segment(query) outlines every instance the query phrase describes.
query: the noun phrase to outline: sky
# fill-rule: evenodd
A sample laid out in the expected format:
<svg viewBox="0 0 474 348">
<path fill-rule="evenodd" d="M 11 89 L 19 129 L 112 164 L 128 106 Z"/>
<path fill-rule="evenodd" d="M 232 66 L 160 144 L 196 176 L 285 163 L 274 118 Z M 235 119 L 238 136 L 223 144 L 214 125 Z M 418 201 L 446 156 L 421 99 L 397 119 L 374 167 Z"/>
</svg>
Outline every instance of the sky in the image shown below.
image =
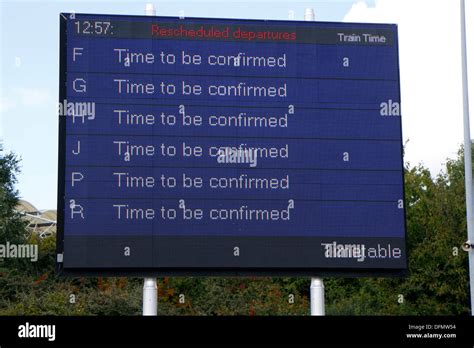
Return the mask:
<svg viewBox="0 0 474 348">
<path fill-rule="evenodd" d="M 374 22 L 398 24 L 399 34 L 403 138 L 406 146 L 405 160 L 414 165 L 420 163 L 429 168 L 433 175 L 437 175 L 448 158 L 454 158 L 463 140 L 463 128 L 460 39 L 460 17 L 459 0 L 377 0 L 355 1 L 348 0 L 304 1 L 262 0 L 240 1 L 210 1 L 176 0 L 172 1 L 154 1 L 158 15 L 200 17 L 294 20 L 303 20 L 305 8 L 313 8 L 319 21 Z M 56 109 L 58 93 L 59 28 L 58 13 L 63 12 L 142 15 L 147 1 L 67 1 L 44 1 L 0 0 L 0 138 L 6 151 L 13 151 L 21 157 L 22 172 L 17 179 L 21 198 L 30 202 L 39 209 L 56 209 L 57 178 L 58 124 Z M 474 115 L 474 0 L 466 0 L 467 33 L 471 115 Z M 474 135 L 474 123 L 470 131 Z"/>
</svg>

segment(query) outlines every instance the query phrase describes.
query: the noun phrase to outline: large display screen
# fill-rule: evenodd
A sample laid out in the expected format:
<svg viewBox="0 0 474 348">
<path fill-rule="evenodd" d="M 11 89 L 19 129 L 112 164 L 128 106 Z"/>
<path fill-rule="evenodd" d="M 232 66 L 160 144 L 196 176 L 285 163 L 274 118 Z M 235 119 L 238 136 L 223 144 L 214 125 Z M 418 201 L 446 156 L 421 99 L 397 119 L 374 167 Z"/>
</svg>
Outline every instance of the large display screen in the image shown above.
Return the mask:
<svg viewBox="0 0 474 348">
<path fill-rule="evenodd" d="M 296 275 L 402 273 L 407 267 L 400 95 L 397 25 L 317 22 L 215 19 L 73 14 L 60 14 L 59 178 L 58 209 L 58 268 L 65 274 L 156 274 L 209 275 L 215 274 Z"/>
</svg>

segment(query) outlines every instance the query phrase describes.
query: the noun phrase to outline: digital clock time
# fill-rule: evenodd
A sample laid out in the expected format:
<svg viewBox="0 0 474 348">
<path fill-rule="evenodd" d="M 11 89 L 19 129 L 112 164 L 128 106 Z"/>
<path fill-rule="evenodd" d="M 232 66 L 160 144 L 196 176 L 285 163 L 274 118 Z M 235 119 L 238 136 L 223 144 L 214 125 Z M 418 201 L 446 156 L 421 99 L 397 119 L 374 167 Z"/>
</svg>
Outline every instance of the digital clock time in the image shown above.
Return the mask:
<svg viewBox="0 0 474 348">
<path fill-rule="evenodd" d="M 113 35 L 113 25 L 108 21 L 91 21 L 86 20 L 82 21 L 76 21 L 75 24 L 76 34 L 96 35 Z"/>
</svg>

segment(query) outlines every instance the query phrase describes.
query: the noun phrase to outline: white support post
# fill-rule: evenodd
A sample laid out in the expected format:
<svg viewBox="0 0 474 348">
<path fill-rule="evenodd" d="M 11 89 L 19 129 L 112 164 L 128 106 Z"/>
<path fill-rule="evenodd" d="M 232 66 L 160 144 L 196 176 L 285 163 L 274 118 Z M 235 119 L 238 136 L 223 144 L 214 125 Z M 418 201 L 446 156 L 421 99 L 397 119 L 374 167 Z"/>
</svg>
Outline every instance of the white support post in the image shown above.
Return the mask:
<svg viewBox="0 0 474 348">
<path fill-rule="evenodd" d="M 143 295 L 143 303 L 142 310 L 143 316 L 156 316 L 157 314 L 158 299 L 157 296 L 157 283 L 155 278 L 144 278 Z M 156 10 L 153 4 L 150 3 L 145 5 L 145 15 L 150 16 L 156 16 Z"/>
<path fill-rule="evenodd" d="M 143 305 L 142 309 L 143 313 L 143 316 L 157 316 L 157 284 L 155 278 L 144 278 L 143 295 Z"/>
<path fill-rule="evenodd" d="M 468 240 L 466 243 L 468 246 L 467 251 L 469 255 L 470 292 L 471 306 L 471 315 L 474 315 L 474 248 L 468 244 L 473 244 L 474 238 L 473 201 L 474 192 L 473 194 L 472 167 L 471 144 L 469 109 L 468 86 L 467 55 L 466 36 L 465 0 L 460 0 L 461 14 L 461 43 L 462 65 L 463 102 L 464 134 L 464 151 L 465 173 L 466 206 L 467 216 L 467 224 Z"/>
<path fill-rule="evenodd" d="M 156 9 L 154 5 L 155 4 L 149 3 L 145 5 L 145 15 L 150 16 L 156 16 Z"/>
<path fill-rule="evenodd" d="M 325 307 L 324 284 L 322 278 L 315 277 L 311 278 L 310 295 L 310 300 L 311 316 L 325 316 Z M 315 12 L 313 8 L 306 8 L 304 16 L 305 21 L 315 21 Z"/>
<path fill-rule="evenodd" d="M 307 21 L 315 21 L 315 12 L 313 8 L 307 8 L 305 9 L 304 20 Z"/>
<path fill-rule="evenodd" d="M 311 278 L 310 295 L 311 316 L 325 316 L 325 305 L 324 284 L 322 278 Z"/>
</svg>

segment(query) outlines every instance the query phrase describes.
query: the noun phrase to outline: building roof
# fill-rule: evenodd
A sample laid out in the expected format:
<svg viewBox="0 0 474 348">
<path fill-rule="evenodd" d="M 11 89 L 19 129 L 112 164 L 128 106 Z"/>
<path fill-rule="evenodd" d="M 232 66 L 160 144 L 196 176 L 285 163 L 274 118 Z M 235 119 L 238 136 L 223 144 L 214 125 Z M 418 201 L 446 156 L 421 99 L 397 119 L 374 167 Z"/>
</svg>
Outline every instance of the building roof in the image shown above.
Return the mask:
<svg viewBox="0 0 474 348">
<path fill-rule="evenodd" d="M 56 233 L 56 228 L 57 214 L 56 210 L 47 210 L 41 211 L 37 209 L 34 205 L 29 202 L 24 200 L 20 200 L 18 204 L 16 209 L 23 217 L 28 223 L 28 227 L 32 233 L 38 233 L 41 237 L 45 237 L 52 234 Z"/>
</svg>

